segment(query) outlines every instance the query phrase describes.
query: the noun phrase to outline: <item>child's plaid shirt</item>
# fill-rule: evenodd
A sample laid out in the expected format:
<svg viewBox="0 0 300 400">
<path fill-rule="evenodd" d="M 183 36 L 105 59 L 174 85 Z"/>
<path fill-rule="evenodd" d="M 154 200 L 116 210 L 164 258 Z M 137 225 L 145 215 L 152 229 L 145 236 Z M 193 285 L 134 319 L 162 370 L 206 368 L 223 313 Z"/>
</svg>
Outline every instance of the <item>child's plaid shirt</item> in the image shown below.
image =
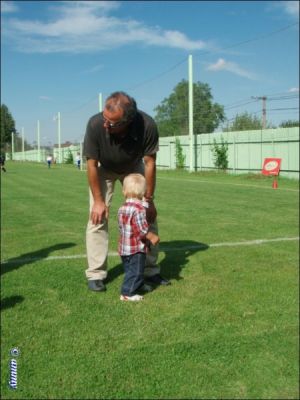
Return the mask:
<svg viewBox="0 0 300 400">
<path fill-rule="evenodd" d="M 123 205 L 119 208 L 118 215 L 118 219 L 120 236 L 119 240 L 118 249 L 120 255 L 130 255 L 134 254 L 138 252 L 146 252 L 145 237 L 148 231 L 149 226 L 146 219 L 146 211 L 141 200 L 135 199 L 127 199 Z"/>
</svg>

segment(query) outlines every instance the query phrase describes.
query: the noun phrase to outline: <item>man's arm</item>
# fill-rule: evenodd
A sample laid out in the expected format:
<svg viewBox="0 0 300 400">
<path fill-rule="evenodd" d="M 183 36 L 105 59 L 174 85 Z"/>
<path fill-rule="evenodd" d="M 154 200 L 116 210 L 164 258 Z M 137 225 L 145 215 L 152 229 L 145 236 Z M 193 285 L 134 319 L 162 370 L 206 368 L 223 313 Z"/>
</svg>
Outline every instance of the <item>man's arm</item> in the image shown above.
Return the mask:
<svg viewBox="0 0 300 400">
<path fill-rule="evenodd" d="M 147 220 L 149 223 L 153 223 L 156 218 L 157 214 L 157 212 L 153 201 L 156 183 L 156 154 L 152 155 L 150 155 L 144 156 L 145 171 L 146 187 L 145 199 L 148 201 L 149 206 L 146 211 L 147 216 Z"/>
<path fill-rule="evenodd" d="M 156 181 L 156 155 L 150 155 L 152 156 L 147 155 L 149 156 L 144 156 L 145 172 L 146 185 L 146 189 L 145 198 L 150 199 L 154 196 Z"/>
<path fill-rule="evenodd" d="M 90 217 L 92 223 L 96 225 L 101 223 L 104 218 L 108 219 L 108 209 L 102 196 L 101 191 L 99 180 L 99 176 L 98 161 L 93 159 L 87 159 L 87 173 L 89 185 L 93 196 L 94 202 L 91 210 Z"/>
</svg>

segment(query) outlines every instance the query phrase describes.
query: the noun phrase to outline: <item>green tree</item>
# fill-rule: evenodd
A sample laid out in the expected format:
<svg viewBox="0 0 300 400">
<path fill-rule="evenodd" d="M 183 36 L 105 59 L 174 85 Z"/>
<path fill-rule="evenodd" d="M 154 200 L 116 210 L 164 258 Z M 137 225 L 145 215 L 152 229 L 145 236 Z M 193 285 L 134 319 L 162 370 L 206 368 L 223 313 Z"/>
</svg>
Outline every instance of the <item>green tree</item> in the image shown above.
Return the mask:
<svg viewBox="0 0 300 400">
<path fill-rule="evenodd" d="M 2 104 L 1 107 L 1 149 L 5 148 L 5 144 L 11 143 L 12 132 L 16 133 L 15 124 L 15 122 L 8 108 L 5 104 Z"/>
<path fill-rule="evenodd" d="M 156 115 L 154 117 L 158 125 L 160 136 L 173 136 L 188 135 L 188 81 L 182 80 L 174 89 L 170 96 L 164 99 L 160 105 L 155 108 Z M 225 119 L 225 116 L 223 106 L 213 102 L 211 90 L 208 84 L 198 82 L 193 84 L 193 93 L 194 115 L 193 125 L 194 125 L 194 134 L 209 133 L 213 132 Z"/>
<path fill-rule="evenodd" d="M 249 113 L 245 112 L 241 114 L 237 114 L 235 118 L 232 123 L 228 123 L 226 127 L 222 130 L 226 132 L 229 131 L 235 131 L 254 130 L 258 130 L 262 129 L 262 122 L 260 118 L 259 119 L 256 115 L 252 115 Z M 269 125 L 267 125 L 267 129 L 268 128 L 272 127 Z"/>
<path fill-rule="evenodd" d="M 295 120 L 294 121 L 292 120 L 286 120 L 288 121 L 284 121 L 278 126 L 281 127 L 285 128 L 294 127 L 299 127 L 299 121 Z"/>
</svg>

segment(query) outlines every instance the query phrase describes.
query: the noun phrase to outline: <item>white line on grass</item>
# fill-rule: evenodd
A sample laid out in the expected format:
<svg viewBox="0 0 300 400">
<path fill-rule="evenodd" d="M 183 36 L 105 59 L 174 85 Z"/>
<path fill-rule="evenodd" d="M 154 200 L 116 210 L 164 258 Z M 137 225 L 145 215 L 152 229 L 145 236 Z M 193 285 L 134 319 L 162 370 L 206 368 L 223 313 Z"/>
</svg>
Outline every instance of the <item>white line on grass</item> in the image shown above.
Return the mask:
<svg viewBox="0 0 300 400">
<path fill-rule="evenodd" d="M 205 183 L 227 185 L 237 186 L 250 187 L 256 188 L 265 189 L 269 190 L 270 189 L 274 190 L 271 185 L 270 187 L 264 186 L 255 185 L 247 184 L 242 184 L 225 182 L 221 182 L 205 180 L 197 179 L 187 179 L 177 178 L 165 177 L 157 176 L 157 179 L 161 179 L 172 180 L 189 182 L 198 183 Z M 299 193 L 299 190 L 295 189 L 283 188 L 278 187 L 276 190 L 287 191 L 295 192 Z"/>
<path fill-rule="evenodd" d="M 208 248 L 219 247 L 226 247 L 245 246 L 258 245 L 266 243 L 275 242 L 288 241 L 292 241 L 299 240 L 299 237 L 293 237 L 291 238 L 283 238 L 265 239 L 261 239 L 249 241 L 235 242 L 228 242 L 218 243 L 208 244 L 207 246 Z M 206 247 L 206 245 L 204 244 L 199 243 L 199 244 L 192 245 L 179 247 L 163 247 L 162 251 L 163 250 L 172 251 L 176 251 L 194 249 L 202 249 Z"/>
<path fill-rule="evenodd" d="M 180 251 L 196 249 L 200 249 L 218 247 L 226 247 L 245 246 L 258 245 L 267 243 L 287 241 L 294 241 L 299 240 L 299 237 L 282 237 L 284 238 L 264 239 L 260 239 L 248 241 L 236 242 L 229 242 L 206 244 L 202 243 L 191 245 L 176 247 L 160 246 L 160 251 Z M 80 255 L 71 255 L 59 256 L 39 257 L 17 258 L 0 262 L 5 265 L 21 263 L 32 262 L 40 260 L 47 261 L 55 260 L 78 259 L 86 258 L 85 253 Z M 109 252 L 109 256 L 118 256 L 118 252 Z"/>
</svg>

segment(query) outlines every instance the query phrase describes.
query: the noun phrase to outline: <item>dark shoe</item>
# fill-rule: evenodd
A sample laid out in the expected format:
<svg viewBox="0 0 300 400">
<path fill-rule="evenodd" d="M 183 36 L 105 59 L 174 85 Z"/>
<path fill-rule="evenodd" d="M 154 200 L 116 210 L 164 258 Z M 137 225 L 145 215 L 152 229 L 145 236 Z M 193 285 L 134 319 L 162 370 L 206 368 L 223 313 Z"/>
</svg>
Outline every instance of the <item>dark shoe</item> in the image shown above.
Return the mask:
<svg viewBox="0 0 300 400">
<path fill-rule="evenodd" d="M 161 275 L 157 274 L 149 277 L 145 277 L 146 282 L 151 284 L 158 285 L 162 285 L 167 286 L 165 285 L 170 285 L 171 283 L 170 281 L 162 277 Z"/>
<path fill-rule="evenodd" d="M 152 291 L 153 291 L 153 287 L 149 285 L 145 284 L 144 284 L 138 288 L 137 293 L 139 293 L 143 294 L 148 293 Z"/>
<path fill-rule="evenodd" d="M 93 291 L 97 291 L 101 292 L 102 291 L 106 291 L 106 287 L 102 280 L 89 280 L 88 283 L 88 288 Z"/>
</svg>

